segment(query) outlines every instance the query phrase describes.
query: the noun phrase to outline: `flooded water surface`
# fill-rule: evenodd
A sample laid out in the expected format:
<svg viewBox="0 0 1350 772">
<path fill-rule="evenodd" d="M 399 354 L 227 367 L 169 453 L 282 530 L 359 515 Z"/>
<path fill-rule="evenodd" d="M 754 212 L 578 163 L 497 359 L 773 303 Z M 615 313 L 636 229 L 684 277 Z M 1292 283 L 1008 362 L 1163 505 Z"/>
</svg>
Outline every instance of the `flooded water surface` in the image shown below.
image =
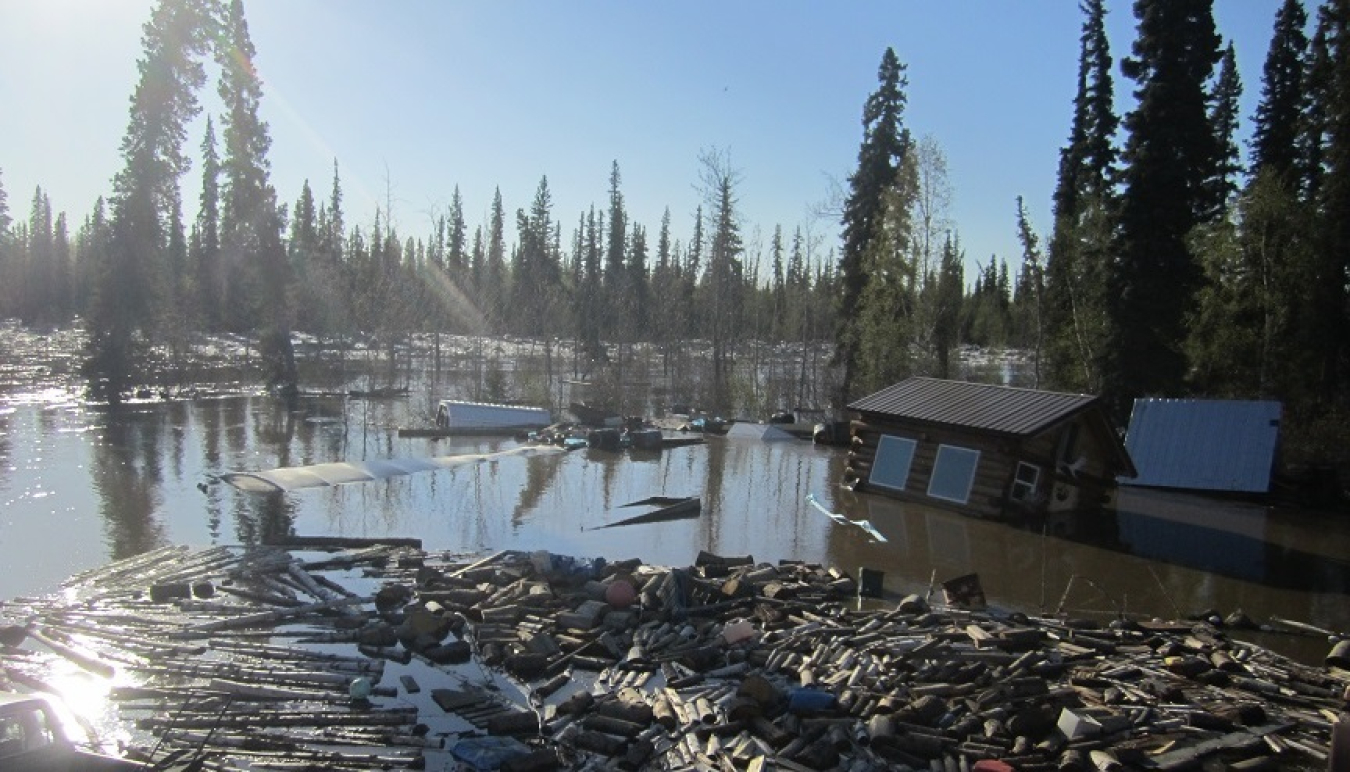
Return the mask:
<svg viewBox="0 0 1350 772">
<path fill-rule="evenodd" d="M 415 420 L 414 400 L 367 401 L 337 397 L 302 399 L 292 405 L 261 395 L 130 405 L 113 412 L 55 399 L 12 400 L 0 408 L 0 598 L 46 593 L 75 572 L 170 543 L 194 546 L 258 543 L 278 534 L 418 537 L 429 550 L 463 553 L 516 549 L 611 560 L 637 558 L 658 565 L 691 565 L 701 550 L 763 561 L 802 560 L 856 573 L 864 567 L 883 576 L 884 603 L 966 574 L 978 574 L 989 604 L 1009 610 L 1106 618 L 1119 614 L 1174 618 L 1211 610 L 1222 616 L 1241 610 L 1258 623 L 1280 616 L 1334 631 L 1350 631 L 1350 524 L 1342 515 L 1271 508 L 1157 491 L 1122 489 L 1117 508 L 1036 531 L 973 519 L 950 511 L 839 489 L 845 451 L 798 441 L 770 442 L 709 437 L 705 444 L 648 453 L 610 453 L 592 449 L 501 458 L 369 482 L 270 494 L 244 492 L 217 480 L 222 473 L 331 462 L 488 454 L 520 446 L 514 439 L 483 437 L 430 440 L 398 437 L 395 428 Z M 602 528 L 652 508 L 622 506 L 652 496 L 699 496 L 703 513 L 696 519 Z M 1319 662 L 1330 648 L 1325 637 L 1251 633 L 1257 642 L 1308 662 Z M 862 528 L 837 524 L 807 501 L 810 494 L 826 509 L 872 523 L 886 541 L 876 541 Z"/>
</svg>

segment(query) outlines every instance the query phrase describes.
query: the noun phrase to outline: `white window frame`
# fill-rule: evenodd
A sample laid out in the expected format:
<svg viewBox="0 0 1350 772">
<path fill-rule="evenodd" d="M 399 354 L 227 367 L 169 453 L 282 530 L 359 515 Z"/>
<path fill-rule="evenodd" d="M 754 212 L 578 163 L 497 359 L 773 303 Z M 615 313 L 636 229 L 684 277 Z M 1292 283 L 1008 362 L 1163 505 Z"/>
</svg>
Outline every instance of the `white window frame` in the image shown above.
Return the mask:
<svg viewBox="0 0 1350 772">
<path fill-rule="evenodd" d="M 882 435 L 878 441 L 877 449 L 869 475 L 868 484 L 899 491 L 905 490 L 912 470 L 914 457 L 917 451 L 917 440 L 893 435 Z M 903 446 L 908 445 L 908 459 L 904 466 L 900 486 L 877 480 L 875 475 L 888 445 L 893 444 Z M 890 452 L 900 452 L 899 448 L 892 448 Z M 893 443 L 887 443 L 888 439 Z"/>
<path fill-rule="evenodd" d="M 933 468 L 929 478 L 929 483 L 927 493 L 929 497 L 961 504 L 968 503 L 971 489 L 979 468 L 980 450 L 951 445 L 940 444 L 934 462 Z M 950 458 L 952 453 L 973 455 L 974 459 L 969 476 L 966 480 L 962 496 L 958 498 L 934 492 L 934 484 L 938 478 L 939 471 L 944 467 L 944 453 Z"/>
<path fill-rule="evenodd" d="M 1015 501 L 1029 501 L 1034 499 L 1041 471 L 1041 467 L 1019 460 L 1009 496 Z M 1023 469 L 1031 470 L 1032 475 L 1030 481 L 1023 479 Z"/>
</svg>

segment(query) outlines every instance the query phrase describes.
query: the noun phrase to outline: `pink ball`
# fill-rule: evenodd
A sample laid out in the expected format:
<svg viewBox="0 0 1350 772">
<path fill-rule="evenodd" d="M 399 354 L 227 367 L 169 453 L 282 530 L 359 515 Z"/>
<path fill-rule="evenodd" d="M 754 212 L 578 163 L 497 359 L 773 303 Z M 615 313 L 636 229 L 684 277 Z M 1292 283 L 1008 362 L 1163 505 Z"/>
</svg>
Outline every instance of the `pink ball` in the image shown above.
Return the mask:
<svg viewBox="0 0 1350 772">
<path fill-rule="evenodd" d="M 604 597 L 606 602 L 613 607 L 621 609 L 631 606 L 637 600 L 637 591 L 628 580 L 618 579 L 609 584 L 605 591 Z"/>
</svg>

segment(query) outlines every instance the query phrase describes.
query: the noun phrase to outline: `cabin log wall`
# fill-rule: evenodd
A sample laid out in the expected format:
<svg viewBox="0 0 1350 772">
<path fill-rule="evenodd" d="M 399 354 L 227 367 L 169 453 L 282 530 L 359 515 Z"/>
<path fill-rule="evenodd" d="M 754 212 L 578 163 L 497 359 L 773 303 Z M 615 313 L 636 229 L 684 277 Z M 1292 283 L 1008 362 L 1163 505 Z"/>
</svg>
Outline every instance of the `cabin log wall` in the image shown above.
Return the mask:
<svg viewBox="0 0 1350 772">
<path fill-rule="evenodd" d="M 986 517 L 1002 517 L 1008 490 L 1017 464 L 1020 445 L 1016 439 L 990 436 L 935 427 L 927 427 L 888 421 L 884 417 L 868 416 L 866 420 L 855 420 L 852 424 L 853 441 L 848 464 L 859 482 L 856 487 L 906 497 L 911 497 L 937 506 L 958 507 Z M 979 451 L 980 457 L 966 504 L 931 497 L 927 493 L 940 445 L 948 445 Z M 916 446 L 904 492 L 869 484 L 868 481 L 882 434 L 916 440 Z"/>
</svg>

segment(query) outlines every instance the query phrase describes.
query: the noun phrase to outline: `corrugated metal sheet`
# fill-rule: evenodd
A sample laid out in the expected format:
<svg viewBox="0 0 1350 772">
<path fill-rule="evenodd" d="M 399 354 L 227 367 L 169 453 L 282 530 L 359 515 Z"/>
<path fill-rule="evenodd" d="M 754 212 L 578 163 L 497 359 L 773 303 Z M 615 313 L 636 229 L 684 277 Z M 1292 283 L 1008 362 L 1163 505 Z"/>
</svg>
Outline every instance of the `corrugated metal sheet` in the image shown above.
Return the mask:
<svg viewBox="0 0 1350 772">
<path fill-rule="evenodd" d="M 1268 492 L 1278 441 L 1282 404 L 1272 401 L 1137 399 L 1134 404 L 1125 445 L 1139 472 L 1136 478 L 1119 482 L 1145 486 L 1232 492 Z"/>
<path fill-rule="evenodd" d="M 255 472 L 233 472 L 220 475 L 221 479 L 239 489 L 252 492 L 288 491 L 383 479 L 425 471 L 484 463 L 515 456 L 526 457 L 564 453 L 565 449 L 555 446 L 528 445 L 497 452 L 423 458 L 377 459 L 361 462 L 335 462 L 296 467 L 286 467 Z"/>
<path fill-rule="evenodd" d="M 993 385 L 914 377 L 851 403 L 848 407 L 859 412 L 873 412 L 908 419 L 969 428 L 1017 436 L 1029 436 L 1062 419 L 1081 411 L 1097 401 L 1096 397 Z"/>
</svg>

